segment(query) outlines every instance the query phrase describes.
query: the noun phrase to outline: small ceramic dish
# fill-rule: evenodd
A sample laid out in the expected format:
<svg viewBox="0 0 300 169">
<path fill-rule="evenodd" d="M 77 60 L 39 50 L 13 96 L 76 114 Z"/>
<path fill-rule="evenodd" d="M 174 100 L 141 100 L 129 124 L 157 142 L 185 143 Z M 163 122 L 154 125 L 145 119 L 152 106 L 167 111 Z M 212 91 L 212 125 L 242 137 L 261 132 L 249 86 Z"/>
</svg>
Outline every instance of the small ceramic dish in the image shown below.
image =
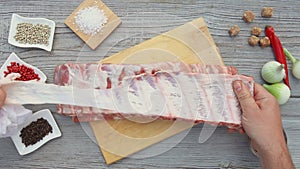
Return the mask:
<svg viewBox="0 0 300 169">
<path fill-rule="evenodd" d="M 45 82 L 47 79 L 46 75 L 40 70 L 36 67 L 29 64 L 20 59 L 15 53 L 11 53 L 11 54 L 7 59 L 0 69 L 0 77 L 4 77 L 4 72 L 7 71 L 7 66 L 11 65 L 11 62 L 15 62 L 20 64 L 22 65 L 26 65 L 24 66 L 29 67 L 33 69 L 35 73 L 39 75 L 40 79 L 39 81 L 41 82 Z"/>
<path fill-rule="evenodd" d="M 20 47 L 27 48 L 25 47 L 38 48 L 43 49 L 47 51 L 51 51 L 52 49 L 54 35 L 55 29 L 55 22 L 51 20 L 43 18 L 31 18 L 23 17 L 19 15 L 15 14 L 12 15 L 12 16 L 9 34 L 8 41 L 8 43 L 15 46 Z M 19 43 L 19 42 L 15 40 L 14 36 L 16 35 L 17 31 L 17 25 L 20 23 L 30 23 L 34 25 L 38 24 L 47 25 L 51 28 L 50 31 L 50 35 L 48 41 L 48 45 L 42 44 L 31 44 L 25 43 L 27 44 Z"/>
<path fill-rule="evenodd" d="M 62 135 L 60 130 L 56 123 L 56 122 L 52 114 L 48 109 L 43 109 L 45 110 L 41 110 L 35 113 L 33 113 L 32 117 L 31 117 L 20 126 L 18 126 L 18 132 L 13 136 L 11 136 L 11 138 L 14 143 L 16 148 L 20 155 L 25 155 L 30 153 L 36 150 L 45 144 L 49 141 L 55 138 L 61 137 L 61 135 Z M 21 131 L 24 127 L 28 126 L 31 122 L 36 121 L 40 118 L 43 118 L 48 121 L 48 122 L 52 127 L 52 133 L 50 133 L 47 135 L 41 140 L 33 145 L 30 145 L 26 147 L 25 144 L 22 143 L 22 138 L 20 137 Z"/>
</svg>

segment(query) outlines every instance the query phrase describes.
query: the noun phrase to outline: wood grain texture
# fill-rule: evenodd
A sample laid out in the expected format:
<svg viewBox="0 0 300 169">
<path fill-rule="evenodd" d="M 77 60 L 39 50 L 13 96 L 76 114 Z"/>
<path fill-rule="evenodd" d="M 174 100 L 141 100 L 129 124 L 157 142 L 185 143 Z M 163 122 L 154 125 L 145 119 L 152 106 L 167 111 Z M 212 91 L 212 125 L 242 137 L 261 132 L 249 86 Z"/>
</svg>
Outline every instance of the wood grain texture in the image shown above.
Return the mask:
<svg viewBox="0 0 300 169">
<path fill-rule="evenodd" d="M 176 0 L 130 0 L 126 1 L 116 0 L 103 0 L 103 2 L 117 14 L 123 22 L 95 51 L 90 50 L 63 22 L 67 17 L 82 1 L 78 0 L 54 0 L 50 1 L 42 0 L 38 1 L 34 0 L 13 0 L 9 1 L 0 1 L 0 65 L 4 62 L 11 52 L 15 52 L 25 61 L 39 68 L 47 74 L 49 83 L 53 82 L 53 72 L 56 65 L 68 62 L 93 62 L 127 48 L 144 40 L 200 17 L 204 18 L 226 64 L 238 67 L 240 73 L 253 76 L 259 84 L 264 82 L 260 79 L 259 71 L 264 63 L 274 58 L 271 48 L 261 49 L 257 47 L 250 47 L 247 43 L 251 26 L 258 26 L 263 27 L 268 24 L 273 25 L 284 46 L 288 48 L 296 57 L 300 58 L 300 19 L 299 15 L 300 7 L 300 1 L 293 0 L 281 1 L 273 1 L 269 0 L 255 1 L 242 0 L 238 1 L 232 0 L 225 1 L 193 0 L 182 1 Z M 193 128 L 183 141 L 170 150 L 159 155 L 143 159 L 128 158 L 115 163 L 109 168 L 231 168 L 259 168 L 259 161 L 249 150 L 247 137 L 236 133 L 228 135 L 225 128 L 220 127 L 206 143 L 198 144 L 199 133 L 201 129 L 201 125 Z M 10 139 L 0 139 L 0 160 L 1 168 L 108 168 L 105 163 L 97 146 L 85 133 L 81 126 L 72 122 L 66 117 L 54 114 L 63 133 L 63 137 L 52 141 L 34 153 L 23 157 L 19 156 Z M 7 41 L 9 26 L 12 12 L 29 17 L 44 17 L 54 20 L 57 24 L 54 44 L 52 52 L 35 49 L 23 49 L 9 45 Z M 282 112 L 285 129 L 288 135 L 288 143 L 296 168 L 300 168 L 300 142 L 299 138 L 300 125 L 299 110 L 300 96 L 299 81 L 291 77 L 292 97 L 288 103 L 282 107 Z M 258 16 L 253 23 L 247 24 L 240 19 L 244 10 L 252 10 Z M 270 20 L 259 17 L 260 11 L 263 6 L 272 6 L 275 10 L 274 15 Z M 241 31 L 238 37 L 230 38 L 227 31 L 234 24 L 240 25 Z M 28 105 L 31 109 L 38 110 L 49 107 L 55 113 L 55 105 Z M 160 143 L 161 147 L 166 147 L 173 139 Z"/>
<path fill-rule="evenodd" d="M 224 65 L 223 61 L 218 51 L 206 25 L 203 18 L 198 18 L 174 29 L 143 42 L 137 45 L 119 52 L 100 61 L 103 63 L 132 64 L 148 64 L 162 62 L 173 62 L 196 63 L 205 64 Z M 193 122 L 163 120 L 157 119 L 153 119 L 147 122 L 144 119 L 143 122 L 136 122 L 133 120 L 121 119 L 123 120 L 109 120 L 93 122 L 90 123 L 105 160 L 107 164 L 111 164 L 121 159 L 144 149 L 174 135 L 193 127 Z M 156 151 L 165 152 L 160 150 L 156 147 Z M 181 142 L 180 138 L 177 142 Z"/>
<path fill-rule="evenodd" d="M 75 33 L 90 47 L 93 49 L 95 49 L 113 32 L 121 23 L 121 21 L 119 17 L 101 1 L 99 0 L 85 0 L 74 10 L 70 16 L 68 16 L 64 23 Z M 94 7 L 92 6 L 96 6 L 101 10 L 103 10 L 104 14 L 107 18 L 107 22 L 101 29 L 101 31 L 94 35 L 88 35 L 82 32 L 79 28 L 75 22 L 75 18 L 77 14 L 77 12 L 84 9 L 88 7 Z"/>
</svg>

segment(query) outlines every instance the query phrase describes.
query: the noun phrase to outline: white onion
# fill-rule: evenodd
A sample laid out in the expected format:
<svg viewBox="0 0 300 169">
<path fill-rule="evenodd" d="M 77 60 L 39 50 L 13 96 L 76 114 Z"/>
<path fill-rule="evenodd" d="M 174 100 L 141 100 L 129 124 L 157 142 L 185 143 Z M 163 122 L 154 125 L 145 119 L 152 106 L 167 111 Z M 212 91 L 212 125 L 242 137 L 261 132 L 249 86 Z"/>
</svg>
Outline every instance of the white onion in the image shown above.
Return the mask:
<svg viewBox="0 0 300 169">
<path fill-rule="evenodd" d="M 292 73 L 295 78 L 300 79 L 300 60 L 295 59 L 291 54 L 286 48 L 284 48 L 284 52 L 286 56 L 290 59 L 293 65 L 292 69 Z"/>
<path fill-rule="evenodd" d="M 261 71 L 262 78 L 267 82 L 270 83 L 276 83 L 280 82 L 285 78 L 285 74 L 284 65 L 279 63 L 280 62 L 275 61 L 272 61 L 265 63 Z"/>
<path fill-rule="evenodd" d="M 277 83 L 269 85 L 265 84 L 263 85 L 265 89 L 269 91 L 277 100 L 280 106 L 281 105 L 282 105 L 286 103 L 289 99 L 291 94 L 290 89 L 288 86 L 283 83 Z"/>
</svg>

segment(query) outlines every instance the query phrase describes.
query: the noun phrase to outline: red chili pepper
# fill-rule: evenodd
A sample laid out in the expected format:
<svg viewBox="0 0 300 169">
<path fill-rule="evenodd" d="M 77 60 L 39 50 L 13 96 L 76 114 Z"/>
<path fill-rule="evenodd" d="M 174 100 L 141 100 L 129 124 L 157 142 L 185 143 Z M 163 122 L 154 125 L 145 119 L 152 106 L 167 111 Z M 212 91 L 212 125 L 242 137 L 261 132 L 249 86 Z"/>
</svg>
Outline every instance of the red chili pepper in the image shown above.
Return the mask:
<svg viewBox="0 0 300 169">
<path fill-rule="evenodd" d="M 276 59 L 279 63 L 284 64 L 284 67 L 286 76 L 284 80 L 285 84 L 290 88 L 288 73 L 288 69 L 285 55 L 284 54 L 283 48 L 281 43 L 279 39 L 275 34 L 274 29 L 272 26 L 266 26 L 265 31 L 266 36 L 270 39 L 271 44 L 273 48 L 274 53 L 276 57 Z"/>
</svg>

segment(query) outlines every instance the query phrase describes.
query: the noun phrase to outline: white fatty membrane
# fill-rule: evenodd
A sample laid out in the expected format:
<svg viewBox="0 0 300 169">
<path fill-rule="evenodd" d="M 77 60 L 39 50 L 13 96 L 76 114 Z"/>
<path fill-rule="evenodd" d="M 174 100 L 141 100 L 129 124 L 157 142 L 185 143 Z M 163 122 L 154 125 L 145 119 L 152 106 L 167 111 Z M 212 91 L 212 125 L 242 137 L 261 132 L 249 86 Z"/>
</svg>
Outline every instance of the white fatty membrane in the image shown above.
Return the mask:
<svg viewBox="0 0 300 169">
<path fill-rule="evenodd" d="M 90 35 L 94 35 L 101 31 L 102 27 L 106 24 L 108 19 L 107 18 L 103 10 L 99 9 L 97 6 L 93 6 L 91 7 L 87 7 L 78 11 L 76 14 L 75 18 L 75 22 L 78 26 L 81 31 L 85 34 Z"/>
</svg>

